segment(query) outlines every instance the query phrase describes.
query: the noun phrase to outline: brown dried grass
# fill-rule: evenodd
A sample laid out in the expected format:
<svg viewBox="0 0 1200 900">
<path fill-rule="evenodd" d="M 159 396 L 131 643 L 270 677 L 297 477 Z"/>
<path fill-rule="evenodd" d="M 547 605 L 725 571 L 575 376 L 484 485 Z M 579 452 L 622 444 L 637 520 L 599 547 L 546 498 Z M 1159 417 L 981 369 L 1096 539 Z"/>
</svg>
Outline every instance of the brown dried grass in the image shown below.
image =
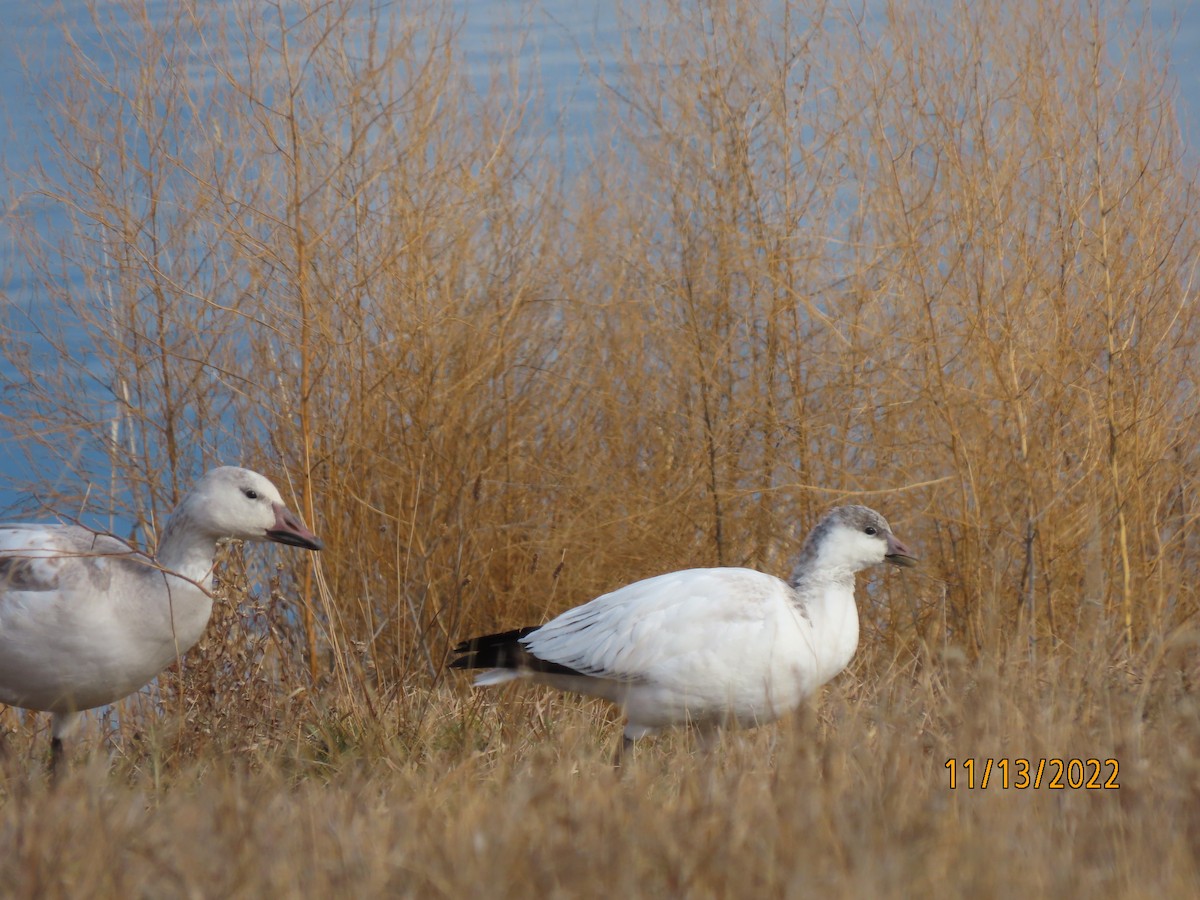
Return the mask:
<svg viewBox="0 0 1200 900">
<path fill-rule="evenodd" d="M 12 894 L 530 894 L 755 894 L 1194 894 L 1197 878 L 1196 431 L 1195 168 L 1180 139 L 1159 45 L 1118 10 L 1042 2 L 988 9 L 893 3 L 871 24 L 820 6 L 630 9 L 619 75 L 607 78 L 591 144 L 543 131 L 537 86 L 499 68 L 485 88 L 467 77 L 457 24 L 433 5 L 404 15 L 338 2 L 265 17 L 255 5 L 226 20 L 198 8 L 151 21 L 140 8 L 102 26 L 120 64 L 113 73 L 70 60 L 52 102 L 59 127 L 53 164 L 33 176 L 35 190 L 67 211 L 70 234 L 27 248 L 42 288 L 38 306 L 5 310 L 6 422 L 41 474 L 37 493 L 57 510 L 113 509 L 145 538 L 194 474 L 215 461 L 241 461 L 271 473 L 329 545 L 313 558 L 231 554 L 208 642 L 82 742 L 74 773 L 53 791 L 35 776 L 43 745 L 35 717 L 13 718 L 0 811 L 1 880 Z M 820 508 L 849 498 L 876 505 L 924 558 L 920 571 L 872 577 L 859 591 L 865 630 L 858 660 L 810 709 L 777 727 L 730 736 L 713 759 L 694 755 L 686 734 L 651 742 L 622 781 L 604 769 L 614 724 L 602 705 L 518 688 L 479 696 L 443 674 L 448 645 L 471 632 L 532 622 L 640 576 L 694 564 L 752 565 L 776 572 Z M 1120 791 L 949 789 L 947 758 L 1119 758 Z M 582 172 L 568 165 L 566 148 L 590 154 Z"/>
</svg>

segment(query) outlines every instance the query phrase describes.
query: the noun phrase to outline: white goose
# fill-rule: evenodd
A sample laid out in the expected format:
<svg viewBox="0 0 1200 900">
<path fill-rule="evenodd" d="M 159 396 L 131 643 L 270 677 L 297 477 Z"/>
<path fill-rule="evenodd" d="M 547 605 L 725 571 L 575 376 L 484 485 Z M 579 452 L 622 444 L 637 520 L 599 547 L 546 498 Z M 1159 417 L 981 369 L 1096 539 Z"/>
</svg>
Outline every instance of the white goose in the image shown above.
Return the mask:
<svg viewBox="0 0 1200 900">
<path fill-rule="evenodd" d="M 284 504 L 276 487 L 262 475 L 243 468 L 221 467 L 208 472 L 181 501 L 165 526 L 156 557 L 144 555 L 119 539 L 72 525 L 0 524 L 0 703 L 53 713 L 51 764 L 56 766 L 63 753 L 62 739 L 71 733 L 80 711 L 112 703 L 144 686 L 201 638 L 213 608 L 210 590 L 217 542 L 226 538 L 276 542 L 317 550 L 323 545 Z"/>
<path fill-rule="evenodd" d="M 451 668 L 488 669 L 475 679 L 476 686 L 493 685 L 524 677 L 563 690 L 601 697 L 623 707 L 627 720 L 614 762 L 617 766 L 634 741 L 673 725 L 693 723 L 707 739 L 718 726 L 734 723 L 746 728 L 768 723 L 795 709 L 803 699 L 845 668 L 857 648 L 859 628 L 854 596 L 855 572 L 881 562 L 910 567 L 917 561 L 879 513 L 860 505 L 835 508 L 821 519 L 806 539 L 788 582 L 748 568 L 711 568 L 684 570 L 639 581 L 570 610 L 543 625 L 474 638 L 458 644 Z"/>
</svg>

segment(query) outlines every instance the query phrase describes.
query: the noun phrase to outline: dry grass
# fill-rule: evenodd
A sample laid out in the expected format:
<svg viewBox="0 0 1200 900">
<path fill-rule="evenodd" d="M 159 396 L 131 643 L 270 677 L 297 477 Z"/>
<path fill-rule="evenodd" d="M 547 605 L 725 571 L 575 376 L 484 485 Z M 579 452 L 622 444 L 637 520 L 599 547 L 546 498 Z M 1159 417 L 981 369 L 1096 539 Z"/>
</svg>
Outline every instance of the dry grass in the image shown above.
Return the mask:
<svg viewBox="0 0 1200 900">
<path fill-rule="evenodd" d="M 936 894 L 1186 896 L 1195 891 L 1200 833 L 1200 760 L 1195 753 L 1199 708 L 1178 662 L 1188 648 L 1178 645 L 1140 685 L 1111 668 L 1085 668 L 1066 658 L 1034 667 L 1023 660 L 969 664 L 959 655 L 920 659 L 881 678 L 843 677 L 820 703 L 774 728 L 729 735 L 715 756 L 693 755 L 684 734 L 646 744 L 621 780 L 605 764 L 615 730 L 604 725 L 599 706 L 522 694 L 492 703 L 443 688 L 399 698 L 367 734 L 351 734 L 336 706 L 306 710 L 291 723 L 299 734 L 266 722 L 240 723 L 239 736 L 202 740 L 203 751 L 156 774 L 150 751 L 108 761 L 99 753 L 52 791 L 30 776 L 30 759 L 8 760 L 0 832 L 9 848 L 0 871 L 11 895 L 357 895 L 452 896 L 482 890 L 500 896 L 558 895 L 791 896 L 816 890 L 838 896 Z M 949 788 L 947 758 L 1116 757 L 1120 790 L 983 789 Z"/>
<path fill-rule="evenodd" d="M 151 20 L 137 2 L 96 11 L 109 50 L 71 58 L 47 101 L 57 132 L 28 196 L 62 209 L 64 233 L 26 229 L 39 302 L 3 307 L 4 423 L 27 453 L 39 499 L 59 512 L 116 515 L 147 545 L 181 489 L 213 461 L 241 461 L 270 473 L 329 545 L 308 563 L 231 552 L 208 642 L 80 742 L 74 773 L 53 791 L 37 775 L 45 739 L 35 718 L 13 716 L 0 810 L 1 880 L 13 895 L 513 894 L 632 895 L 1195 894 L 1200 841 L 1196 536 L 1196 172 L 1179 135 L 1160 47 L 1119 8 L 1065 4 L 891 4 L 868 22 L 817 4 L 649 4 L 623 13 L 624 59 L 602 81 L 592 136 L 545 132 L 538 85 L 514 69 L 468 78 L 458 24 L 436 4 L 404 11 L 341 0 L 216 14 L 206 5 Z M 853 497 L 877 506 L 925 560 L 917 572 L 875 574 L 859 589 L 864 625 L 860 657 L 811 709 L 776 727 L 732 736 L 713 758 L 696 757 L 685 734 L 650 743 L 620 782 L 604 766 L 616 729 L 601 705 L 521 689 L 476 696 L 442 670 L 449 644 L 469 633 L 537 620 L 634 578 L 692 564 L 748 564 L 777 573 L 820 508 Z M 948 758 L 1118 758 L 1121 790 L 949 790 Z"/>
</svg>

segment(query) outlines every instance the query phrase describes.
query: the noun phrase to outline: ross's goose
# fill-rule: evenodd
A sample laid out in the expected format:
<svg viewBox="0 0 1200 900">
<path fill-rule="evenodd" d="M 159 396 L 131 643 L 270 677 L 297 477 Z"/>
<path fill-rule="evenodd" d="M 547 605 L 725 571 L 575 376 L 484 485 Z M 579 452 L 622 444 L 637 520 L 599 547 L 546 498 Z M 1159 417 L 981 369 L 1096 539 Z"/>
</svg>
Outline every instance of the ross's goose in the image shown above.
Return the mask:
<svg viewBox="0 0 1200 900">
<path fill-rule="evenodd" d="M 137 551 L 119 539 L 74 525 L 0 524 L 0 703 L 52 713 L 52 765 L 62 756 L 62 739 L 70 733 L 80 711 L 112 703 L 144 686 L 201 638 L 212 609 L 210 589 L 216 544 L 224 538 L 277 542 L 319 551 L 323 544 L 284 504 L 276 487 L 260 474 L 243 468 L 221 467 L 208 472 L 181 501 L 166 523 L 155 558 Z"/>
<path fill-rule="evenodd" d="M 617 766 L 634 740 L 673 725 L 692 723 L 707 737 L 723 723 L 751 727 L 770 722 L 795 709 L 804 698 L 845 668 L 857 648 L 859 629 L 854 594 L 855 572 L 884 561 L 903 567 L 917 562 L 880 514 L 864 506 L 845 506 L 830 510 L 808 534 L 791 577 L 786 581 L 748 568 L 707 568 L 678 571 L 639 581 L 565 612 L 544 625 L 473 638 L 456 645 L 452 669 L 487 669 L 474 680 L 479 687 L 524 677 L 563 690 L 602 697 L 622 707 L 628 720 L 614 761 Z"/>
</svg>

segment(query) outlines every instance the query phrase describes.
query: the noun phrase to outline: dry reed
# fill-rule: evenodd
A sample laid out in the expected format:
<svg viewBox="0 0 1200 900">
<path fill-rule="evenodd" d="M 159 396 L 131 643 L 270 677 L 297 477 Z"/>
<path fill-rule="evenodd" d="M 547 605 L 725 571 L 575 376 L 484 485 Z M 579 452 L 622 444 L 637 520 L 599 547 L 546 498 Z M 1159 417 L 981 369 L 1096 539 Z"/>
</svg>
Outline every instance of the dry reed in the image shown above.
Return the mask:
<svg viewBox="0 0 1200 900">
<path fill-rule="evenodd" d="M 71 56 L 46 104 L 56 133 L 30 194 L 61 209 L 64 232 L 26 231 L 38 302 L 3 307 L 4 425 L 25 448 L 41 501 L 58 511 L 112 514 L 144 542 L 193 476 L 215 461 L 248 463 L 272 475 L 329 545 L 310 562 L 248 572 L 235 549 L 222 570 L 222 603 L 206 643 L 91 733 L 68 781 L 52 791 L 31 775 L 42 748 L 35 717 L 12 718 L 0 817 L 0 879 L 12 896 L 350 894 L 645 895 L 1194 894 L 1200 845 L 1196 619 L 1196 190 L 1159 44 L 1121 5 L 885 3 L 866 19 L 820 4 L 651 4 L 623 11 L 618 75 L 601 75 L 591 135 L 545 133 L 540 87 L 514 67 L 471 78 L 457 20 L 438 4 L 181 5 L 163 16 L 133 1 L 94 8 L 106 50 Z M 876 505 L 924 558 L 920 571 L 871 577 L 860 589 L 864 641 L 854 667 L 803 713 L 774 728 L 729 736 L 715 757 L 694 756 L 686 734 L 651 743 L 622 782 L 603 769 L 611 722 L 601 705 L 519 689 L 479 697 L 443 674 L 448 645 L 473 630 L 529 623 L 638 577 L 693 564 L 753 565 L 777 573 L 818 511 L 846 498 Z M 947 759 L 1117 758 L 1120 790 L 950 789 Z"/>
</svg>

